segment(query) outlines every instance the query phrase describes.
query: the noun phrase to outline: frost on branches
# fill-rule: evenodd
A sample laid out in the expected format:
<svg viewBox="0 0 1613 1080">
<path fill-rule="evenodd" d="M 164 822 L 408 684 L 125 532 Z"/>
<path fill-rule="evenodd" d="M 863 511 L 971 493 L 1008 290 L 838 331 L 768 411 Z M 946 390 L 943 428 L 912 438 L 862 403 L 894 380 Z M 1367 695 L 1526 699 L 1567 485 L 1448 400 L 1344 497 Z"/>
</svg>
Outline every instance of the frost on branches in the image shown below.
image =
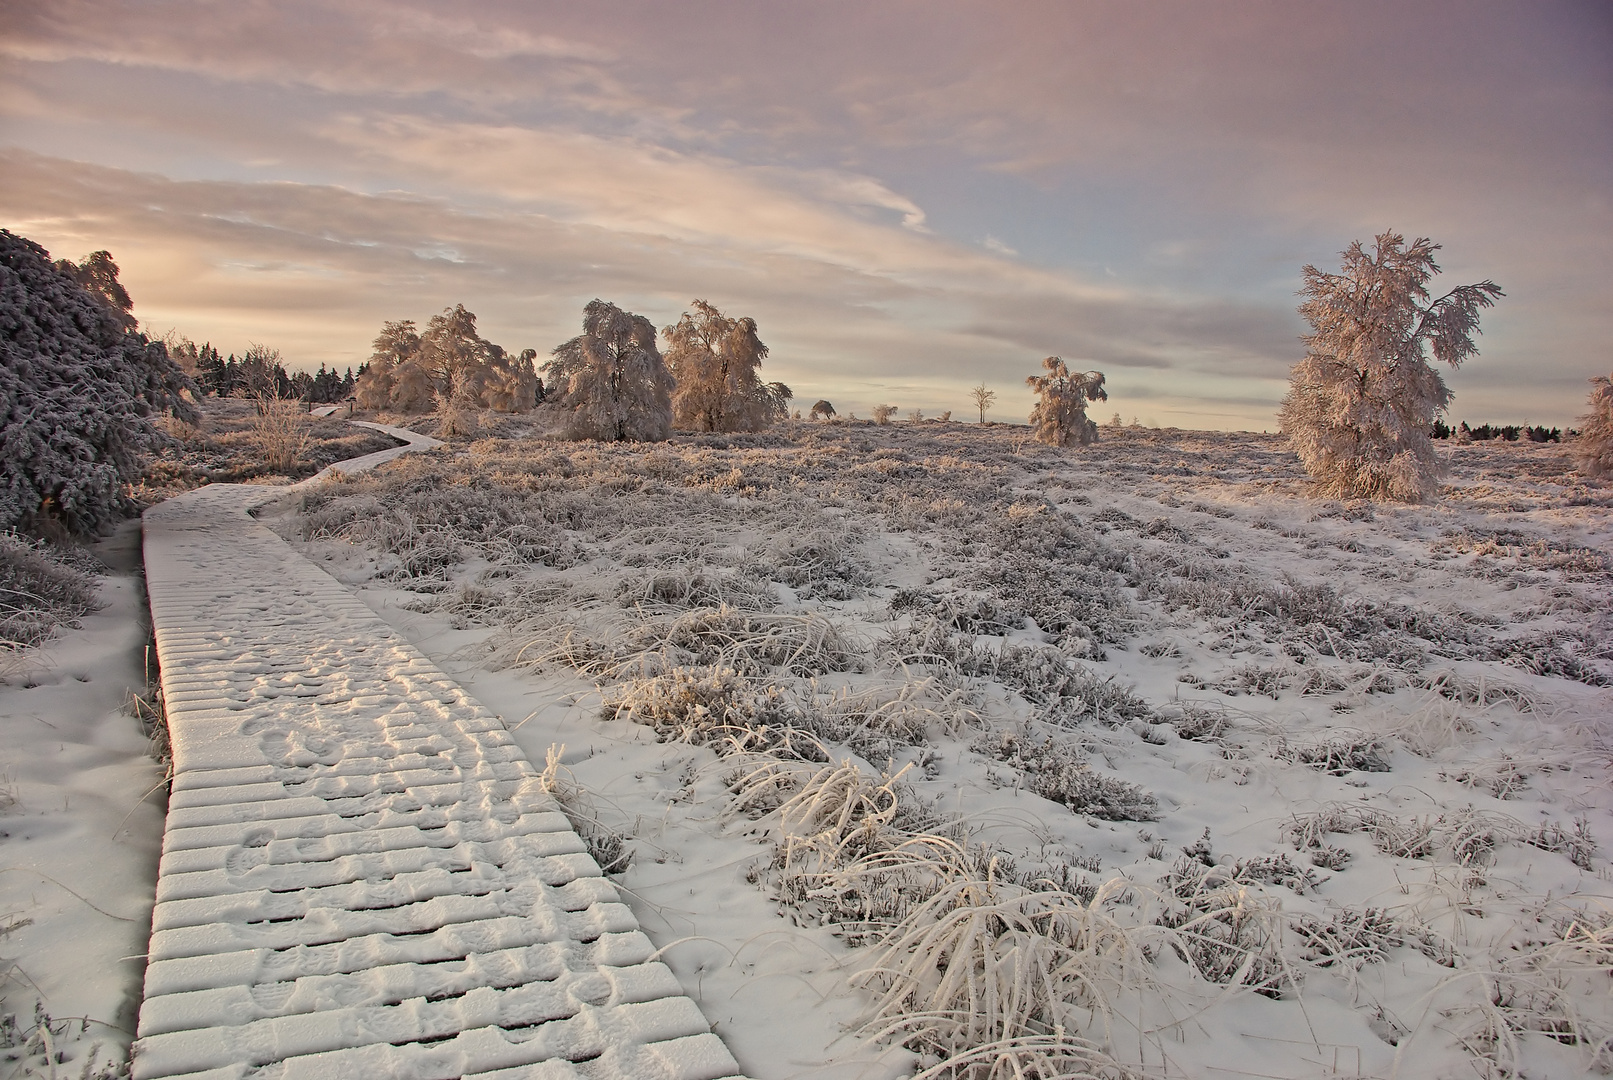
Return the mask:
<svg viewBox="0 0 1613 1080">
<path fill-rule="evenodd" d="M 162 440 L 151 421 L 153 413 L 167 409 L 194 421 L 194 408 L 180 395 L 193 384 L 170 358 L 163 344 L 135 331 L 124 290 L 116 283 L 117 267 L 105 252 L 98 252 L 69 273 L 36 244 L 0 228 L 0 476 L 0 526 L 43 534 L 60 530 L 90 535 L 117 519 L 128 504 L 124 486 L 139 475 L 145 455 Z"/>
<path fill-rule="evenodd" d="M 1376 251 L 1369 255 L 1357 240 L 1343 254 L 1342 273 L 1334 275 L 1305 265 L 1300 311 L 1315 331 L 1304 337 L 1308 356 L 1292 369 L 1290 387 L 1279 412 L 1281 427 L 1323 495 L 1345 498 L 1386 498 L 1416 502 L 1434 495 L 1441 469 L 1431 439 L 1433 422 L 1453 396 L 1424 351 L 1453 368 L 1478 351 L 1471 338 L 1478 332 L 1479 312 L 1504 294 L 1492 281 L 1462 286 L 1429 303 L 1428 280 L 1440 271 L 1432 255 L 1440 246 L 1420 237 L 1407 247 L 1401 234 L 1387 232 L 1376 237 Z"/>
<path fill-rule="evenodd" d="M 561 408 L 569 412 L 567 433 L 570 437 L 617 441 L 659 441 L 667 438 L 671 431 L 673 381 L 656 346 L 656 328 L 645 318 L 628 312 L 597 298 L 584 308 L 583 334 L 557 347 L 544 369 Z"/>
<path fill-rule="evenodd" d="M 360 407 L 409 413 L 434 410 L 491 408 L 503 412 L 528 412 L 543 395 L 534 364 L 535 350 L 525 350 L 516 358 L 478 334 L 475 315 L 459 304 L 429 319 L 425 333 L 418 333 L 412 320 L 387 321 L 375 341 L 371 358 L 354 391 Z"/>
<path fill-rule="evenodd" d="M 1582 471 L 1592 476 L 1613 476 L 1613 378 L 1597 376 L 1591 379 L 1592 389 L 1588 400 L 1589 412 L 1578 419 L 1582 430 L 1573 445 L 1573 451 Z"/>
<path fill-rule="evenodd" d="M 694 312 L 685 312 L 677 324 L 662 330 L 667 344 L 665 362 L 676 383 L 672 394 L 673 422 L 679 428 L 710 432 L 759 431 L 786 415 L 792 393 L 783 382 L 762 383 L 756 372 L 768 351 L 757 335 L 755 322 L 748 318 L 730 319 L 704 300 L 694 300 Z"/>
<path fill-rule="evenodd" d="M 1053 446 L 1088 445 L 1097 439 L 1097 426 L 1086 414 L 1086 405 L 1089 401 L 1108 400 L 1104 386 L 1105 376 L 1100 372 L 1072 373 L 1060 357 L 1048 357 L 1042 362 L 1047 374 L 1028 376 L 1025 382 L 1039 395 L 1028 419 L 1038 440 Z"/>
</svg>

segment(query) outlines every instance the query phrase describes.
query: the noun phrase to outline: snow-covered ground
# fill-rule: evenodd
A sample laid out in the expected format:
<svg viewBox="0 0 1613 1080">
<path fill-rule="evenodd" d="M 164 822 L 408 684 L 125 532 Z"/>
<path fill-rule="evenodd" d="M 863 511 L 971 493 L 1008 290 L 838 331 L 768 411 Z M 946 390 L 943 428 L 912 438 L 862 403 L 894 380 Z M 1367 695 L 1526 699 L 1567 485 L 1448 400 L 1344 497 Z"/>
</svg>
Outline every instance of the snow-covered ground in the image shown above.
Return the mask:
<svg viewBox="0 0 1613 1080">
<path fill-rule="evenodd" d="M 1029 442 L 1022 427 L 804 423 L 761 436 L 685 437 L 651 447 L 484 440 L 318 490 L 282 528 L 501 715 L 535 762 L 549 754 L 603 863 L 623 844 L 622 882 L 641 922 L 746 1070 L 758 1078 L 899 1076 L 966 1047 L 995 1046 L 980 1061 L 1193 1076 L 1574 1076 L 1612 1061 L 1609 720 L 1613 713 L 1613 492 L 1580 479 L 1561 447 L 1497 443 L 1447 447 L 1454 469 L 1441 500 L 1423 507 L 1317 501 L 1276 437 L 1106 429 L 1098 446 L 1062 452 Z"/>
<path fill-rule="evenodd" d="M 98 584 L 99 609 L 43 645 L 9 655 L 0 688 L 0 927 L 0 1018 L 0 1043 L 0 1076 L 77 1076 L 124 1067 L 135 1027 L 163 824 L 162 768 L 149 754 L 142 722 L 126 708 L 131 694 L 145 691 L 146 634 L 139 566 L 139 524 L 133 521 L 101 548 L 111 565 Z M 40 1025 L 36 1004 L 55 1022 Z"/>
<path fill-rule="evenodd" d="M 1490 444 L 1445 448 L 1455 466 L 1440 502 L 1413 507 L 1316 501 L 1274 437 L 1106 429 L 1097 447 L 1055 452 L 1007 426 L 806 424 L 756 437 L 684 437 L 653 447 L 483 440 L 322 488 L 279 526 L 504 718 L 534 762 L 555 751 L 553 775 L 602 861 L 616 857 L 637 918 L 746 1070 L 758 1078 L 904 1076 L 947 1049 L 986 1044 L 1073 1070 L 1200 1076 L 1573 1076 L 1607 1068 L 1613 1027 L 1608 724 L 1613 711 L 1613 491 L 1584 482 L 1556 445 Z M 137 583 L 108 574 L 101 608 L 6 672 L 0 830 L 3 1008 L 29 1029 L 34 1001 L 73 1023 L 60 1072 L 76 1076 L 92 1042 L 116 1056 L 131 1031 L 162 819 L 140 724 L 120 708 L 144 677 Z"/>
</svg>

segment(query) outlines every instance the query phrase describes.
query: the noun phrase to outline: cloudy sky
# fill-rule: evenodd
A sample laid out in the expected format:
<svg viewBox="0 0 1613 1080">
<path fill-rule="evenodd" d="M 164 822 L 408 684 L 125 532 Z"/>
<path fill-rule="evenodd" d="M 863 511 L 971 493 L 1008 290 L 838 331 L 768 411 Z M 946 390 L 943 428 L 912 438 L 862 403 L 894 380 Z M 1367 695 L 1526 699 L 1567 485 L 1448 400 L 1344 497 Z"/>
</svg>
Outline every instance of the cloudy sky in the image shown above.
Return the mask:
<svg viewBox="0 0 1613 1080">
<path fill-rule="evenodd" d="M 578 331 L 582 305 L 598 295 L 667 325 L 697 297 L 756 320 L 772 352 L 765 375 L 864 416 L 874 403 L 966 413 L 966 389 L 982 380 L 999 392 L 994 418 L 1022 420 L 1031 400 L 1022 382 L 1049 353 L 1108 375 L 1112 413 L 1180 427 L 1269 430 L 1305 325 L 1294 311 L 1302 264 L 1336 268 L 1342 247 L 1388 229 L 1438 240 L 1448 285 L 1495 279 L 1508 294 L 1483 320 L 1482 354 L 1451 375 L 1455 419 L 1565 423 L 1582 410 L 1589 376 L 1613 370 L 1613 9 L 1604 0 L 1268 2 L 878 2 L 390 2 L 386 0 L 55 0 L 0 4 L 0 223 L 66 258 L 110 248 L 146 327 L 212 341 L 226 352 L 265 342 L 298 367 L 357 365 L 384 319 L 418 319 L 463 302 L 496 343 L 546 352 Z"/>
</svg>

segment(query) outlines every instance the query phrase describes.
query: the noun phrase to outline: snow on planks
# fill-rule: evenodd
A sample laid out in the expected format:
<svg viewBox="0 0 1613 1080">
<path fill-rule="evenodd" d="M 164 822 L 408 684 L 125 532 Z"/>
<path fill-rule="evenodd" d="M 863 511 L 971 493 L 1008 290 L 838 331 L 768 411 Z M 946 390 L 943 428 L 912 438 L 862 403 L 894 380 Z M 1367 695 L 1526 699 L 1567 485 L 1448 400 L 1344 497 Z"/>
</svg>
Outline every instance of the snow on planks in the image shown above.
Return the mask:
<svg viewBox="0 0 1613 1080">
<path fill-rule="evenodd" d="M 133 1071 L 136 1080 L 160 1078 L 609 1078 L 701 1080 L 738 1075 L 738 1065 L 663 964 L 501 723 L 341 586 L 246 514 L 273 491 L 218 484 L 161 504 L 145 515 L 147 576 L 175 763 Z"/>
</svg>

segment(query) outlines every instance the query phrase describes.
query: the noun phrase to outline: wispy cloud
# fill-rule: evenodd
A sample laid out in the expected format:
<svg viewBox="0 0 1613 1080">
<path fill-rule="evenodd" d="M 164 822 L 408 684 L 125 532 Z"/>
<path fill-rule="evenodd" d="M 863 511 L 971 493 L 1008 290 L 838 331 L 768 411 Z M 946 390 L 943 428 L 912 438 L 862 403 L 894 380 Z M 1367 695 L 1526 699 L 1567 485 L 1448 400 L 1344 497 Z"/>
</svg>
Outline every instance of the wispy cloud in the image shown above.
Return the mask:
<svg viewBox="0 0 1613 1080">
<path fill-rule="evenodd" d="M 572 334 L 580 303 L 603 294 L 668 322 L 697 294 L 759 318 L 785 381 L 848 402 L 885 386 L 932 387 L 931 409 L 982 376 L 1018 387 L 1024 368 L 1051 353 L 1106 370 L 1166 421 L 1266 426 L 1298 346 L 1293 292 L 1301 262 L 1329 263 L 1349 240 L 1392 226 L 1442 239 L 1452 280 L 1495 277 L 1510 295 L 1486 320 L 1485 353 L 1454 379 L 1460 393 L 1567 418 L 1567 389 L 1597 367 L 1613 318 L 1601 295 L 1613 274 L 1613 31 L 1584 5 L 1366 3 L 1319 10 L 1167 0 L 1145 6 L 1034 0 L 995 9 L 968 2 L 796 5 L 479 2 L 448 8 L 421 0 L 64 1 L 0 7 L 0 111 L 8 130 L 0 210 L 13 227 L 74 253 L 114 247 L 144 314 L 202 336 L 275 339 L 310 362 L 361 359 L 378 322 L 465 301 L 510 341 L 539 347 Z M 1528 367 L 1531 379 L 1509 399 L 1503 373 Z"/>
</svg>

